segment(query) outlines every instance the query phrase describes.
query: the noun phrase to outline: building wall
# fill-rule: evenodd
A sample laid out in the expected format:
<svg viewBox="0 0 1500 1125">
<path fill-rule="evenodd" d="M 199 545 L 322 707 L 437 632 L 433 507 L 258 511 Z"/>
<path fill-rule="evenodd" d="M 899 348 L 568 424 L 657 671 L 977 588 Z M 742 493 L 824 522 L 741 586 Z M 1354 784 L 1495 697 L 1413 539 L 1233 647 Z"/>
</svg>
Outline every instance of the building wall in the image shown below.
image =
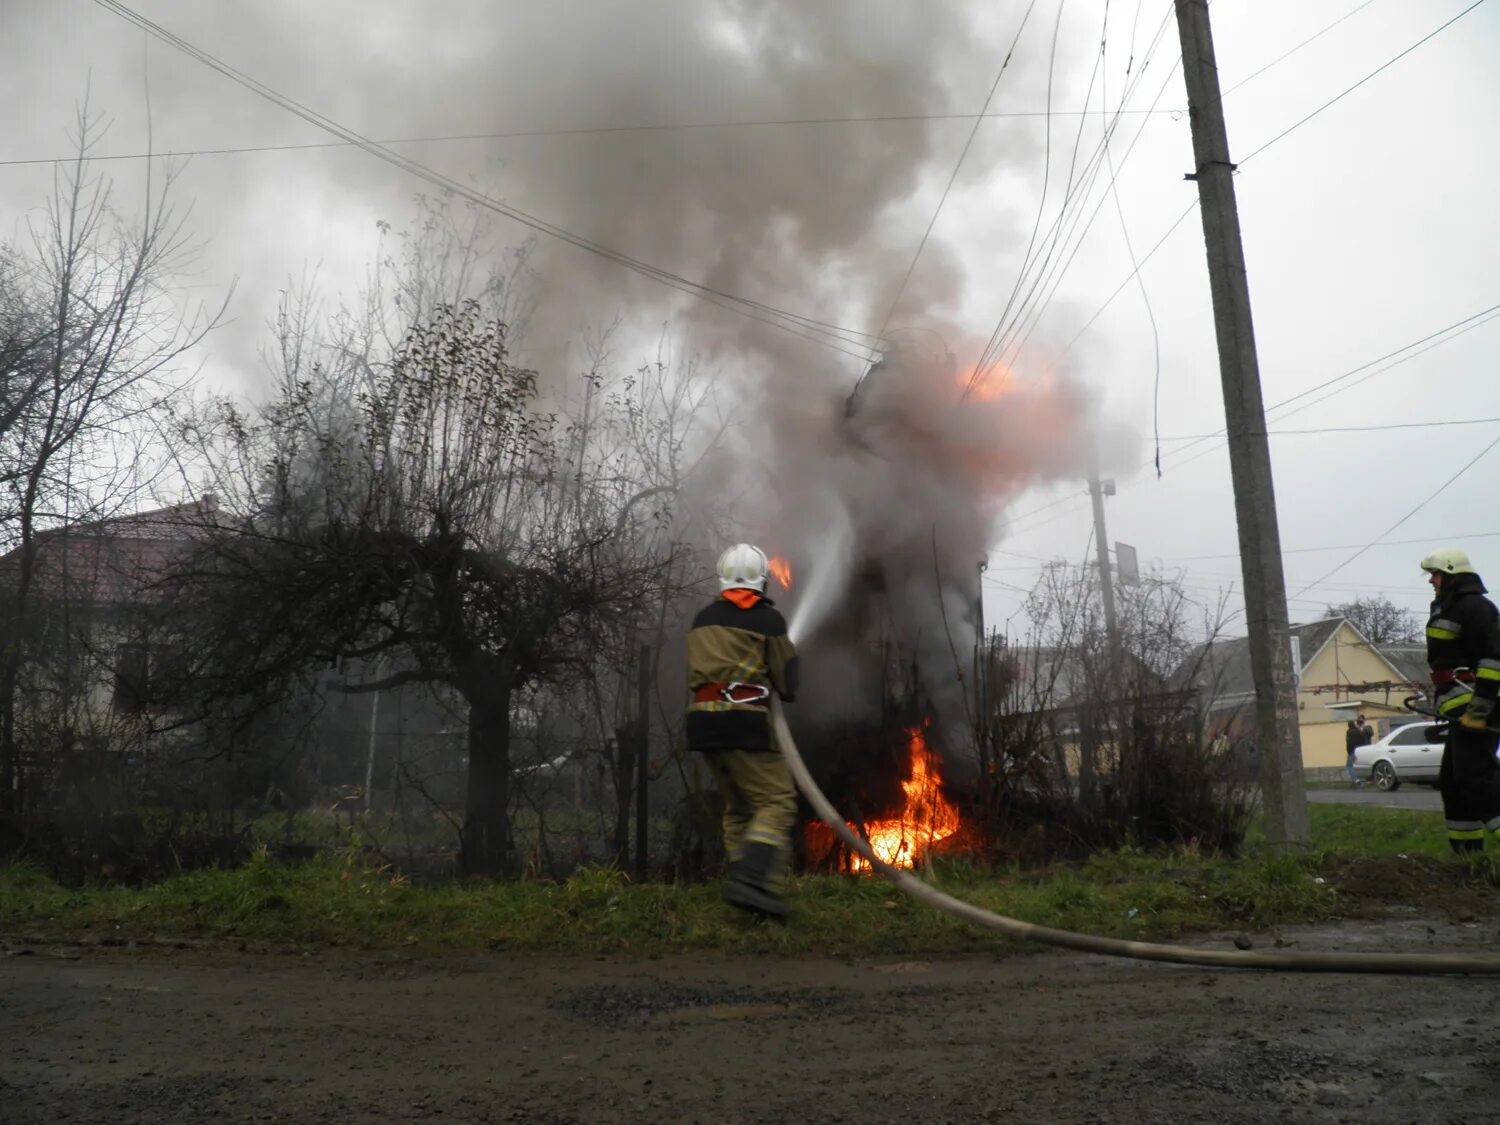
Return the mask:
<svg viewBox="0 0 1500 1125">
<path fill-rule="evenodd" d="M 1368 722 L 1375 727 L 1378 735 L 1388 729 L 1391 720 L 1410 716 L 1400 701 L 1410 690 L 1400 687 L 1359 692 L 1342 689 L 1339 685 L 1379 682 L 1397 679 L 1400 674 L 1345 624 L 1303 671 L 1298 701 L 1303 763 L 1308 768 L 1344 765 L 1345 759 L 1345 734 L 1347 723 L 1356 713 L 1347 707 L 1329 707 L 1337 703 L 1359 702 Z"/>
</svg>

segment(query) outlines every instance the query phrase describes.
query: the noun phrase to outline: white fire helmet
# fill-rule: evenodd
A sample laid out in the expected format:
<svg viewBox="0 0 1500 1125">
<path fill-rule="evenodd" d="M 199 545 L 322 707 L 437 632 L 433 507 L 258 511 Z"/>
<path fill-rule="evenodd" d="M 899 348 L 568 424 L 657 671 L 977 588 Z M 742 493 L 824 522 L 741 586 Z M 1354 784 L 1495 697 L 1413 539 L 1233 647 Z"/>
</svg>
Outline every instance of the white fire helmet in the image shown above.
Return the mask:
<svg viewBox="0 0 1500 1125">
<path fill-rule="evenodd" d="M 739 588 L 746 588 L 764 593 L 766 586 L 768 562 L 767 557 L 759 548 L 747 543 L 739 543 L 725 550 L 719 559 L 717 569 L 721 591 Z"/>
<path fill-rule="evenodd" d="M 1434 551 L 1423 559 L 1420 566 L 1423 571 L 1431 573 L 1448 574 L 1472 574 L 1476 573 L 1466 553 L 1458 549 L 1447 548 Z"/>
</svg>

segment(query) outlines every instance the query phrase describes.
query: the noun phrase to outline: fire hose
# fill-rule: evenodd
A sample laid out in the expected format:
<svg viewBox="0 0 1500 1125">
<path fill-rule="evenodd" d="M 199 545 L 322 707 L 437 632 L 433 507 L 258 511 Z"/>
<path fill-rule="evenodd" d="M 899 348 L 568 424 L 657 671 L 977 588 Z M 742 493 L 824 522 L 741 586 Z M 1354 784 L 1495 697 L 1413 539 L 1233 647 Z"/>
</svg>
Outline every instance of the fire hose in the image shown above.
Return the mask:
<svg viewBox="0 0 1500 1125">
<path fill-rule="evenodd" d="M 1047 927 L 1004 916 L 950 896 L 904 870 L 883 862 L 835 809 L 813 779 L 792 738 L 779 699 L 772 697 L 771 719 L 783 755 L 798 786 L 818 816 L 845 845 L 908 896 L 945 913 L 1015 939 L 1117 957 L 1211 967 L 1316 972 L 1354 972 L 1404 974 L 1500 974 L 1500 954 L 1454 954 L 1229 951 L 1102 937 Z"/>
</svg>

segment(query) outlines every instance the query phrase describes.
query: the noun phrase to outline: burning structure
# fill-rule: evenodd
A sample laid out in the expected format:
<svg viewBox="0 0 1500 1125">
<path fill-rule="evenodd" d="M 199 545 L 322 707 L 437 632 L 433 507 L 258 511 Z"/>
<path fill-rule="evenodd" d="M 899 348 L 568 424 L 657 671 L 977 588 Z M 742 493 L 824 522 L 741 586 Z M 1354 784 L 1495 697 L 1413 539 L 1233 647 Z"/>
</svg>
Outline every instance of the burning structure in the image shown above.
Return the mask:
<svg viewBox="0 0 1500 1125">
<path fill-rule="evenodd" d="M 806 683 L 791 721 L 820 781 L 885 860 L 909 866 L 940 841 L 953 841 L 960 828 L 959 794 L 977 766 L 972 737 L 978 702 L 971 690 L 982 628 L 980 568 L 1010 500 L 1032 482 L 1077 472 L 1075 432 L 1082 412 L 1079 398 L 1064 380 L 1012 378 L 1007 372 L 965 373 L 950 354 L 937 358 L 897 352 L 875 366 L 846 401 L 829 399 L 816 411 L 768 420 L 768 437 L 777 452 L 770 504 L 759 516 L 768 542 L 780 552 L 773 572 L 784 594 L 793 635 L 805 654 Z M 816 824 L 807 833 L 807 863 L 826 868 L 859 869 L 826 829 Z"/>
</svg>

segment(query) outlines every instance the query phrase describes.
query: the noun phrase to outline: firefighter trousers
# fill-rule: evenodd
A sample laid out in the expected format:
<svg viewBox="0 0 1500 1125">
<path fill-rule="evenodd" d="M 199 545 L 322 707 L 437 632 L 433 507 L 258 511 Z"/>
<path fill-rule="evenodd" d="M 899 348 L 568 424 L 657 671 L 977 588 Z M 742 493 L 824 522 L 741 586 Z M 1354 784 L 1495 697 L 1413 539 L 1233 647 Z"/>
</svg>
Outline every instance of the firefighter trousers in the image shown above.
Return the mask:
<svg viewBox="0 0 1500 1125">
<path fill-rule="evenodd" d="M 1450 845 L 1455 852 L 1482 851 L 1486 832 L 1500 832 L 1500 764 L 1496 761 L 1497 735 L 1491 732 L 1466 730 L 1455 722 L 1450 727 L 1440 766 L 1439 781 Z"/>
<path fill-rule="evenodd" d="M 777 849 L 777 857 L 768 879 L 769 889 L 777 890 L 782 885 L 790 853 L 790 836 L 797 814 L 795 787 L 789 769 L 781 755 L 775 751 L 753 751 L 726 749 L 703 751 L 715 778 L 724 804 L 723 833 L 726 858 L 731 864 L 739 860 L 747 843 L 769 843 Z"/>
</svg>

